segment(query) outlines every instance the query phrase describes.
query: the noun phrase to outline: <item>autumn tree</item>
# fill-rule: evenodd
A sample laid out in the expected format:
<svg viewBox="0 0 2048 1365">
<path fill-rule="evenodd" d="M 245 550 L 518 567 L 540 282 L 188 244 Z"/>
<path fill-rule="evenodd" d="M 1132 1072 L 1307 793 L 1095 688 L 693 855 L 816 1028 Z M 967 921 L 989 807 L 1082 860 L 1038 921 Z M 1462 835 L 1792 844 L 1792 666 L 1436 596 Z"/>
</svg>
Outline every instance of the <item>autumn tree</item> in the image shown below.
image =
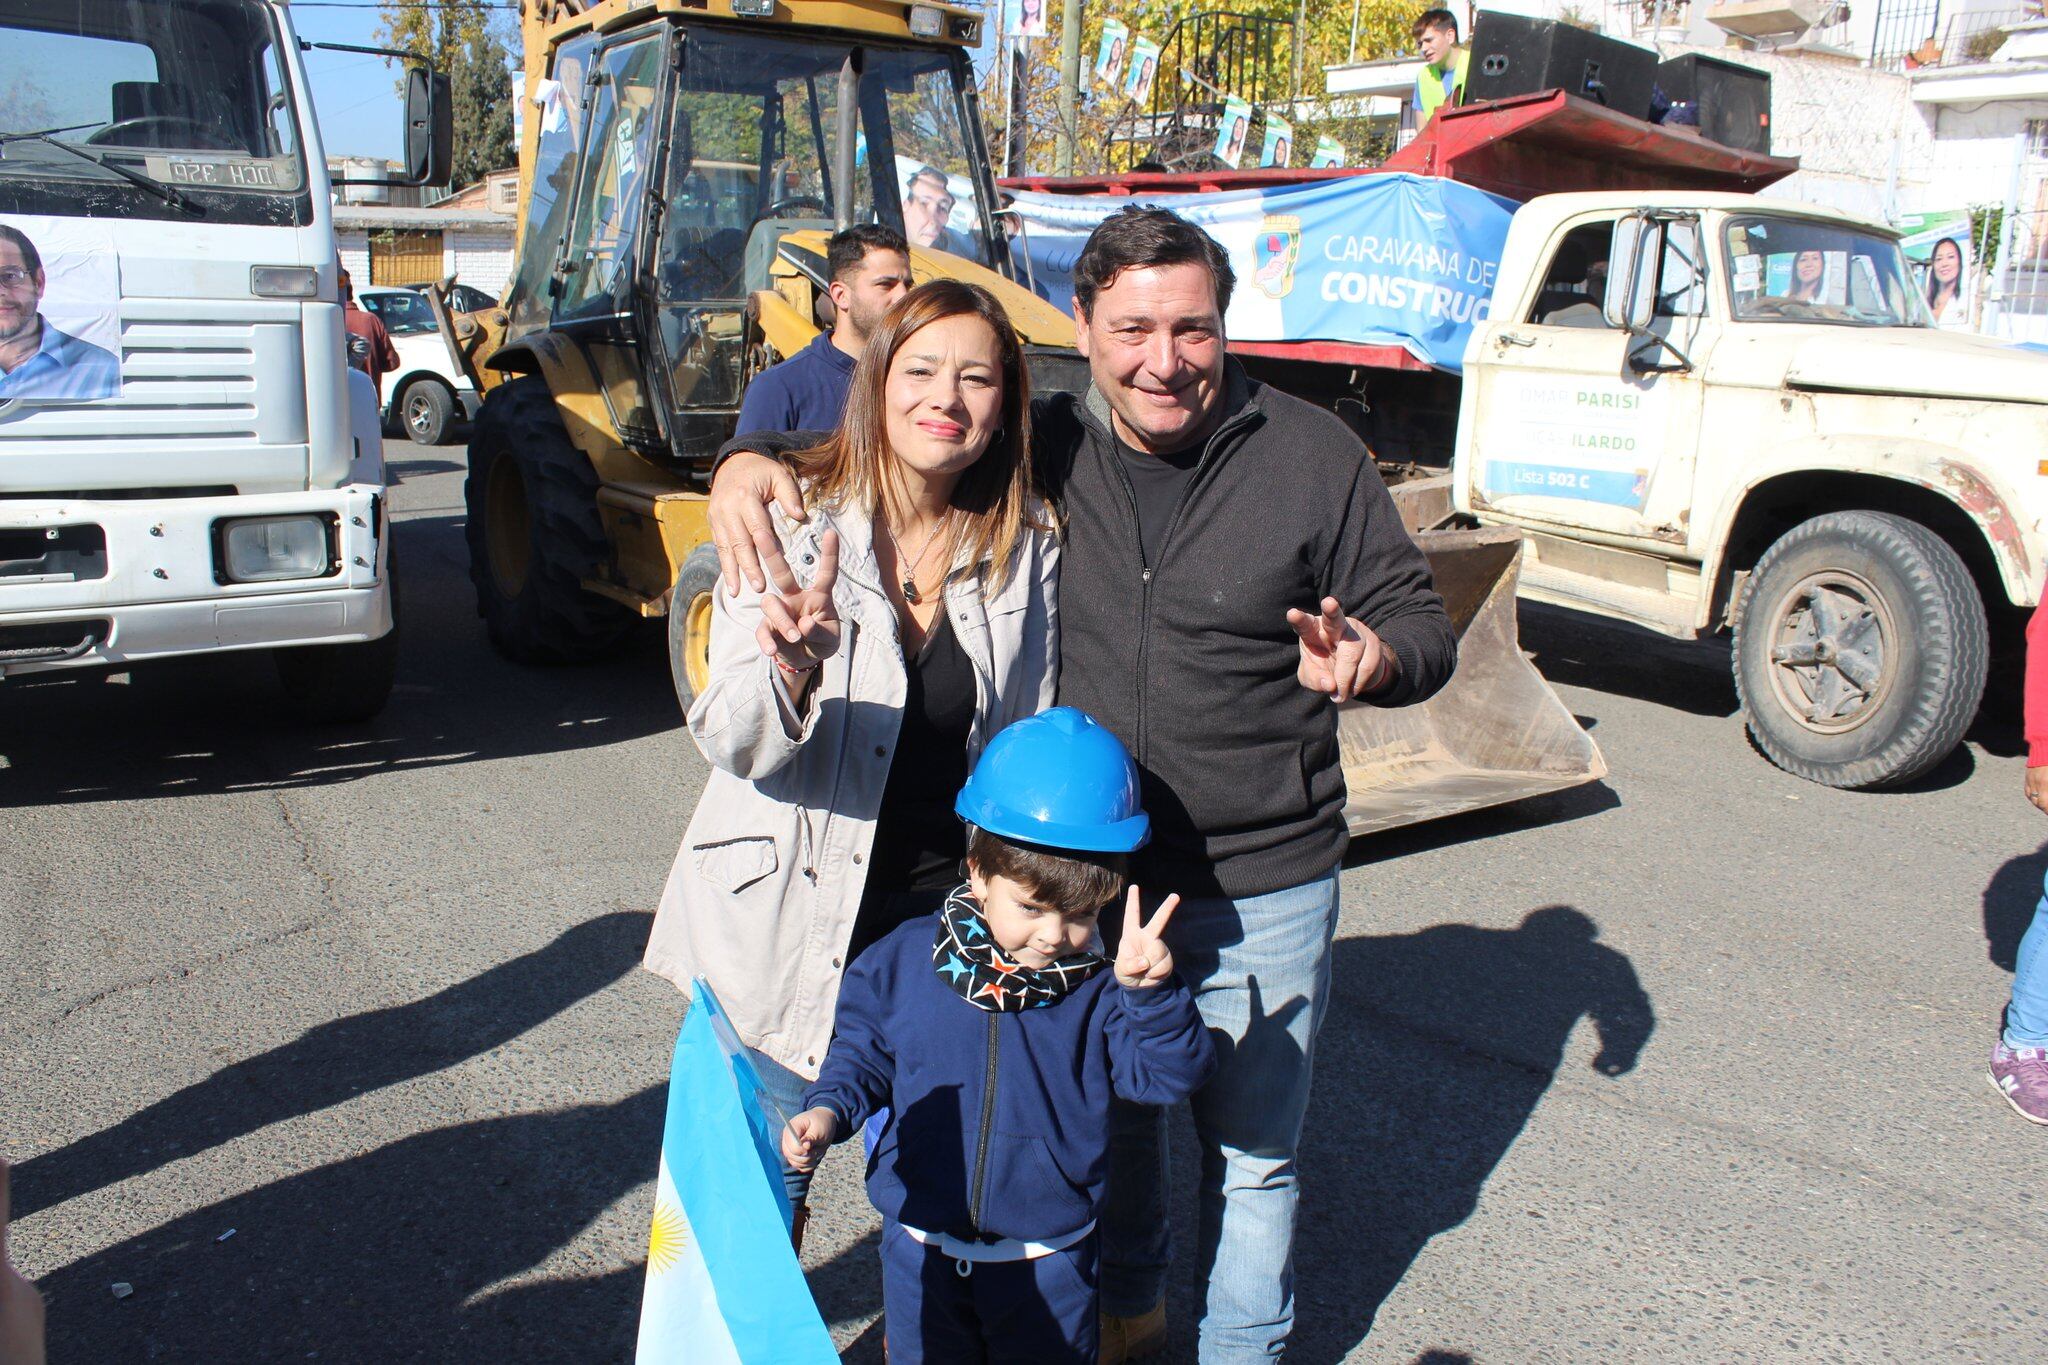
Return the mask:
<svg viewBox="0 0 2048 1365">
<path fill-rule="evenodd" d="M 512 132 L 511 53 L 492 23 L 498 5 L 491 0 L 445 0 L 437 5 L 388 4 L 383 7 L 379 39 L 384 45 L 412 53 L 431 67 L 450 76 L 454 108 L 453 189 L 472 183 L 490 171 L 512 164 L 517 155 Z"/>
</svg>

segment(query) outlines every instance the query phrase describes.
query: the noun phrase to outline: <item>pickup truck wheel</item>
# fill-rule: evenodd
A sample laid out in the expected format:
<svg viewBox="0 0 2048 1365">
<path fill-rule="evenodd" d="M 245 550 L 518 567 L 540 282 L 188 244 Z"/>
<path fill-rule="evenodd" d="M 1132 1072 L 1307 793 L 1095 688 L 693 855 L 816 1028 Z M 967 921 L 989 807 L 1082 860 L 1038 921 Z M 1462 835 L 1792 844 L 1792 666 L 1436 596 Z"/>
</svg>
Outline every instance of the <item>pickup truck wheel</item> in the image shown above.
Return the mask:
<svg viewBox="0 0 2048 1365">
<path fill-rule="evenodd" d="M 431 379 L 420 379 L 409 384 L 400 399 L 399 408 L 407 435 L 417 444 L 431 446 L 445 444 L 454 424 L 454 400 L 449 391 L 439 382 Z"/>
<path fill-rule="evenodd" d="M 586 457 L 569 441 L 544 378 L 522 376 L 496 388 L 476 418 L 469 447 L 465 502 L 471 577 L 490 640 L 505 656 L 526 663 L 573 663 L 597 658 L 619 642 L 639 619 L 620 605 L 586 591 L 580 584 L 610 553 L 597 506 L 598 476 Z"/>
<path fill-rule="evenodd" d="M 710 630 L 720 578 L 716 548 L 708 543 L 697 546 L 682 568 L 670 597 L 668 613 L 668 642 L 673 684 L 682 709 L 686 715 L 695 698 L 708 683 L 709 667 L 708 655 Z"/>
<path fill-rule="evenodd" d="M 1816 517 L 1794 528 L 1767 550 L 1748 583 L 1735 633 L 1734 678 L 1751 737 L 1768 760 L 1799 777 L 1836 788 L 1869 789 L 1902 784 L 1922 775 L 1952 753 L 1975 716 L 1986 683 L 1989 631 L 1982 598 L 1956 552 L 1929 529 L 1891 514 L 1847 511 Z"/>
</svg>

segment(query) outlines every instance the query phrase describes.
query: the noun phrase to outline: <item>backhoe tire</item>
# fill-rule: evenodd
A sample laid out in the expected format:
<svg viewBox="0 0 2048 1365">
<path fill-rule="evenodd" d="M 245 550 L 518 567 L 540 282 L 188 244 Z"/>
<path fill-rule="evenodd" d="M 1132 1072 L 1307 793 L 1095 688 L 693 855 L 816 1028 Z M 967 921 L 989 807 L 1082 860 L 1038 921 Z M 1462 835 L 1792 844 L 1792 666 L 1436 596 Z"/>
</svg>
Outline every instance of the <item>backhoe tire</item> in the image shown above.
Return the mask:
<svg viewBox="0 0 2048 1365">
<path fill-rule="evenodd" d="M 313 725 L 351 724 L 369 720 L 384 710 L 395 681 L 400 639 L 395 542 L 386 548 L 386 575 L 390 582 L 392 627 L 384 636 L 366 642 L 288 647 L 272 651 L 275 668 L 288 705 L 300 721 Z"/>
<path fill-rule="evenodd" d="M 544 378 L 522 377 L 507 381 L 489 395 L 472 428 L 465 491 L 470 572 L 490 641 L 501 653 L 518 662 L 541 664 L 577 663 L 599 658 L 616 645 L 639 619 L 620 605 L 586 591 L 580 584 L 610 555 L 596 500 L 600 481 L 585 455 L 569 441 Z"/>
<path fill-rule="evenodd" d="M 720 588 L 720 569 L 715 547 L 707 542 L 696 547 L 683 566 L 670 597 L 668 616 L 668 642 L 673 684 L 685 716 L 708 676 L 708 642 L 716 595 Z"/>
<path fill-rule="evenodd" d="M 1924 526 L 1887 513 L 1859 511 L 1824 514 L 1794 527 L 1766 551 L 1746 586 L 1734 638 L 1733 675 L 1751 738 L 1768 760 L 1795 776 L 1838 789 L 1872 789 L 1904 784 L 1926 773 L 1953 752 L 1977 713 L 1985 685 L 1989 655 L 1986 611 L 1979 591 L 1954 548 Z"/>
</svg>

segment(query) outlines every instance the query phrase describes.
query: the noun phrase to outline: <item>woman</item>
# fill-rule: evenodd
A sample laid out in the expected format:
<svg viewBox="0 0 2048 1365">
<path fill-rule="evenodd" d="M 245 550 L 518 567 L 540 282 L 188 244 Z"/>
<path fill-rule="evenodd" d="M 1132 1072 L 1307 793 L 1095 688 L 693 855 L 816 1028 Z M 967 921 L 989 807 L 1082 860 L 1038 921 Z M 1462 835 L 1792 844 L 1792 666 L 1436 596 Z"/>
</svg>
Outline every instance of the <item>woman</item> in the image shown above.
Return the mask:
<svg viewBox="0 0 2048 1365">
<path fill-rule="evenodd" d="M 1964 260 L 1961 246 L 1954 238 L 1941 238 L 1935 243 L 1931 256 L 1927 287 L 1927 301 L 1936 326 L 1948 328 L 1966 327 L 1968 322 L 1966 304 L 1960 287 L 1964 268 Z"/>
<path fill-rule="evenodd" d="M 1825 270 L 1824 254 L 1817 250 L 1801 250 L 1795 254 L 1792 285 L 1788 297 L 1795 300 L 1814 303 L 1820 303 Z"/>
<path fill-rule="evenodd" d="M 1056 539 L 1029 485 L 1029 381 L 1020 345 L 1000 303 L 981 287 L 937 280 L 913 289 L 887 313 L 856 366 L 842 426 L 825 444 L 797 456 L 810 519 L 782 535 L 795 580 L 718 599 L 710 643 L 710 681 L 689 710 L 688 728 L 713 768 L 669 877 L 644 961 L 687 992 L 699 973 L 709 981 L 760 1071 L 765 1096 L 788 1118 L 827 1050 L 841 976 L 854 957 L 901 922 L 934 912 L 958 881 L 966 834 L 951 805 L 982 745 L 1002 727 L 1051 705 L 1057 676 Z M 800 1234 L 808 1178 L 785 1171 Z"/>
</svg>

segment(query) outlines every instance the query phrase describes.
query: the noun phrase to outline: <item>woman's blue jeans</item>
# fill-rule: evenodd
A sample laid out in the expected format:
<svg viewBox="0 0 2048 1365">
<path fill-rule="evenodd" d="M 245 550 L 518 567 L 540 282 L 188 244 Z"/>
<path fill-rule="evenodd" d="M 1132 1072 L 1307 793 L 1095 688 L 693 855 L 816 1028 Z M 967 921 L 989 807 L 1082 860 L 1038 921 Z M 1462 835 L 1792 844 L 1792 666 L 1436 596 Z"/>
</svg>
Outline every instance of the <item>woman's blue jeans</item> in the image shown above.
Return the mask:
<svg viewBox="0 0 2048 1365">
<path fill-rule="evenodd" d="M 2044 888 L 2044 895 L 2037 905 L 2033 919 L 2017 949 L 2012 995 L 2007 1011 L 2003 1041 L 2010 1048 L 2048 1048 L 2048 888 Z"/>
</svg>

